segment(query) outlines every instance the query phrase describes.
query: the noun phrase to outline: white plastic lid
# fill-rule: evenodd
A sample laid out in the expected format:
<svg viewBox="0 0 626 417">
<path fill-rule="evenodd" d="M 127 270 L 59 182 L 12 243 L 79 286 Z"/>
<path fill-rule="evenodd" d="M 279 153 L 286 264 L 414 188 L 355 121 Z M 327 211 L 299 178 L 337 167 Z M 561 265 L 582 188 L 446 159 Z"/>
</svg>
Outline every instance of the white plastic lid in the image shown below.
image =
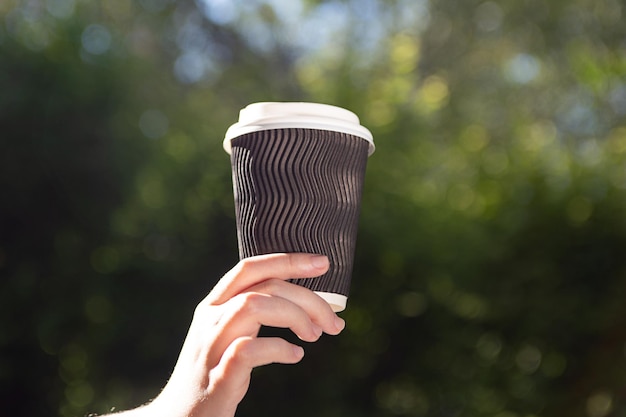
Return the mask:
<svg viewBox="0 0 626 417">
<path fill-rule="evenodd" d="M 239 112 L 239 122 L 234 124 L 227 130 L 223 144 L 224 149 L 230 154 L 231 150 L 231 140 L 239 136 L 256 131 L 287 128 L 303 128 L 336 131 L 360 137 L 370 142 L 368 155 L 372 154 L 375 149 L 372 133 L 360 123 L 359 118 L 351 111 L 331 105 L 315 103 L 295 102 L 261 102 L 250 104 Z"/>
</svg>

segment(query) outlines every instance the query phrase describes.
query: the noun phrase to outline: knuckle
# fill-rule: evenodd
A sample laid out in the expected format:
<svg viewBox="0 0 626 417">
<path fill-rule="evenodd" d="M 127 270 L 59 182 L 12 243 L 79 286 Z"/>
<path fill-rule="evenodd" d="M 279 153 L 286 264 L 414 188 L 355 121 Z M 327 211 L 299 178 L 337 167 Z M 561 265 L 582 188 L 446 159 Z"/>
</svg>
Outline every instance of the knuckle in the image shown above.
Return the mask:
<svg viewBox="0 0 626 417">
<path fill-rule="evenodd" d="M 192 320 L 192 325 L 191 325 L 193 329 L 203 329 L 207 326 L 217 326 L 221 322 L 224 315 L 224 311 L 221 307 L 209 305 L 209 304 L 202 303 L 197 305 L 193 313 Z"/>
<path fill-rule="evenodd" d="M 244 315 L 248 315 L 253 316 L 260 310 L 263 303 L 265 297 L 263 295 L 256 293 L 243 293 L 238 295 L 234 298 L 235 304 L 235 309 L 237 314 Z"/>
<path fill-rule="evenodd" d="M 236 357 L 245 362 L 248 362 L 248 360 L 251 356 L 253 352 L 252 345 L 253 347 L 253 339 L 249 338 L 242 338 L 237 339 L 234 343 L 234 352 Z"/>
<path fill-rule="evenodd" d="M 245 258 L 241 260 L 240 260 L 235 267 L 236 275 L 244 275 L 248 274 L 253 267 L 255 263 L 254 259 L 250 258 Z"/>
<path fill-rule="evenodd" d="M 240 260 L 228 273 L 229 278 L 230 277 L 236 277 L 241 275 L 242 274 L 245 267 L 244 266 L 243 260 Z"/>
<path fill-rule="evenodd" d="M 246 337 L 241 337 L 232 342 L 229 350 L 230 355 L 229 356 L 228 361 L 231 366 L 235 366 L 239 365 L 248 366 L 252 362 L 252 358 L 254 353 L 253 344 L 253 339 Z"/>
<path fill-rule="evenodd" d="M 283 284 L 283 280 L 273 279 L 269 279 L 262 282 L 258 285 L 258 290 L 263 293 L 273 295 L 277 294 L 280 290 L 281 285 Z"/>
<path fill-rule="evenodd" d="M 196 318 L 202 317 L 206 315 L 208 311 L 209 306 L 203 301 L 196 305 L 196 306 L 193 313 L 193 317 Z"/>
</svg>

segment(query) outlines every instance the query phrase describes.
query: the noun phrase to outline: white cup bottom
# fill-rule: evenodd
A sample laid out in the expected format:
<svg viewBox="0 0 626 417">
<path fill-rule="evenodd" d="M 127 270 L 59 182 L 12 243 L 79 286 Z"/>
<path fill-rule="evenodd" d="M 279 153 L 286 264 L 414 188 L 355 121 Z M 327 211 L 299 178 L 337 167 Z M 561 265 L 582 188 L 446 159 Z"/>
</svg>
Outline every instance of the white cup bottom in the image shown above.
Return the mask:
<svg viewBox="0 0 626 417">
<path fill-rule="evenodd" d="M 343 311 L 346 307 L 347 302 L 347 298 L 346 296 L 334 293 L 316 291 L 315 293 L 325 300 L 331 307 L 334 312 L 339 312 Z"/>
</svg>

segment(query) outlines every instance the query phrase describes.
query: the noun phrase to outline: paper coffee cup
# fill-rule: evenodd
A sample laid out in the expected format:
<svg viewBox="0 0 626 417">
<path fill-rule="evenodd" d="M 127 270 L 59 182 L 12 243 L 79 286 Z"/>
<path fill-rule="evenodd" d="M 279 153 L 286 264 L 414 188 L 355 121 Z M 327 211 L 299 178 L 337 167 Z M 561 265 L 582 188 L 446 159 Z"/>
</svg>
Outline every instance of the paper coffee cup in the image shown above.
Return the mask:
<svg viewBox="0 0 626 417">
<path fill-rule="evenodd" d="M 350 287 L 363 183 L 367 159 L 374 151 L 373 139 L 369 130 L 363 127 L 355 114 L 343 108 L 317 103 L 285 103 L 269 102 L 251 104 L 240 111 L 239 121 L 229 128 L 224 139 L 224 148 L 231 156 L 239 252 L 240 258 L 276 252 L 306 252 L 326 255 L 330 262 L 329 271 L 320 277 L 309 279 L 293 279 L 292 281 L 316 292 L 330 304 L 335 312 L 345 309 Z"/>
</svg>

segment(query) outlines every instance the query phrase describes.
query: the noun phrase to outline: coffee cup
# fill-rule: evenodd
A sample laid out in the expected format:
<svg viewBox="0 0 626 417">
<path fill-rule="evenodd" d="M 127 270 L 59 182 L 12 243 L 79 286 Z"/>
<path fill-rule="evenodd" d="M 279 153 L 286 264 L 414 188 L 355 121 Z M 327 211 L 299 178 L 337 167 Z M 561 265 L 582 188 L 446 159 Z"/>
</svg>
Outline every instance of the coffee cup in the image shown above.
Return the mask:
<svg viewBox="0 0 626 417">
<path fill-rule="evenodd" d="M 231 159 L 237 231 L 240 258 L 279 252 L 304 252 L 327 255 L 330 263 L 329 270 L 321 277 L 290 280 L 297 284 L 313 290 L 330 304 L 334 311 L 341 311 L 345 309 L 350 289 L 362 192 L 367 160 L 374 151 L 373 137 L 369 130 L 362 126 L 357 116 L 349 110 L 325 104 L 294 102 L 266 102 L 250 104 L 239 112 L 239 120 L 227 130 L 223 144 Z"/>
</svg>

